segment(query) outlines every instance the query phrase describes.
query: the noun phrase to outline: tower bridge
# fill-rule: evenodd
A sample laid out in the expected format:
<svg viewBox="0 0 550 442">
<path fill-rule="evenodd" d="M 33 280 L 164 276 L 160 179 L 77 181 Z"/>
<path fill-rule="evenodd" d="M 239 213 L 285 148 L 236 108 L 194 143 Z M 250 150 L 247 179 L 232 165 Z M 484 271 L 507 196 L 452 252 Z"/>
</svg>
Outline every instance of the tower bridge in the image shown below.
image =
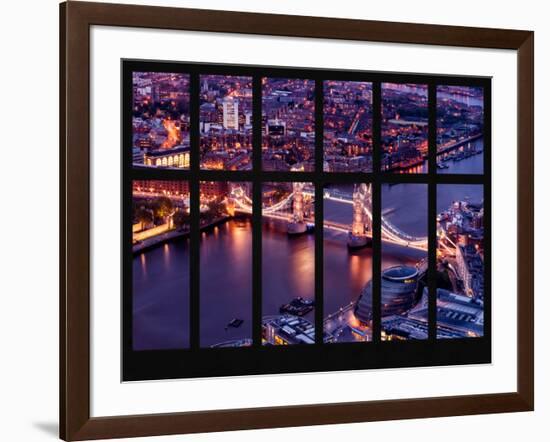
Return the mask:
<svg viewBox="0 0 550 442">
<path fill-rule="evenodd" d="M 363 183 L 354 186 L 352 194 L 333 189 L 325 189 L 323 199 L 353 205 L 352 217 L 350 224 L 346 224 L 325 220 L 323 224 L 324 228 L 348 234 L 348 245 L 352 248 L 365 246 L 372 237 L 372 188 L 370 184 Z M 280 220 L 287 221 L 289 235 L 306 232 L 308 224 L 314 224 L 313 214 L 309 213 L 308 206 L 313 204 L 315 196 L 313 190 L 303 183 L 293 183 L 292 191 L 276 203 L 262 209 L 262 216 Z M 428 246 L 427 237 L 416 237 L 401 230 L 382 215 L 381 220 L 381 237 L 382 241 L 420 250 L 427 250 Z M 252 214 L 252 201 L 241 186 L 236 185 L 232 189 L 226 202 L 231 205 L 233 210 Z"/>
</svg>

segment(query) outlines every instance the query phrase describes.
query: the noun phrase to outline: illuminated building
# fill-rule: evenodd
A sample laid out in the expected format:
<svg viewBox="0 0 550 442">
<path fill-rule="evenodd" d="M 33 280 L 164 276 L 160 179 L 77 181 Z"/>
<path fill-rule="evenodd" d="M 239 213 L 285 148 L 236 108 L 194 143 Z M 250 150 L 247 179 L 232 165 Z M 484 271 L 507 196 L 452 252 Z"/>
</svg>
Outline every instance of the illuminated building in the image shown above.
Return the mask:
<svg viewBox="0 0 550 442">
<path fill-rule="evenodd" d="M 133 180 L 133 193 L 149 193 L 155 195 L 165 194 L 174 195 L 189 195 L 189 185 L 188 181 L 180 180 Z"/>
<path fill-rule="evenodd" d="M 228 183 L 220 181 L 201 181 L 200 186 L 201 197 L 223 197 L 227 195 L 228 191 Z"/>
<path fill-rule="evenodd" d="M 456 250 L 456 255 L 457 269 L 459 276 L 463 282 L 465 293 L 470 297 L 483 297 L 483 261 L 473 245 L 469 244 L 467 245 L 457 245 Z"/>
<path fill-rule="evenodd" d="M 313 324 L 304 318 L 290 315 L 281 315 L 263 321 L 262 331 L 264 344 L 269 345 L 283 345 L 306 344 L 315 344 L 315 329 Z"/>
<path fill-rule="evenodd" d="M 239 126 L 238 109 L 239 111 L 239 102 L 230 97 L 223 100 L 223 125 L 224 129 L 238 130 Z"/>
<path fill-rule="evenodd" d="M 174 148 L 150 151 L 144 154 L 144 165 L 151 167 L 160 167 L 189 168 L 190 160 L 190 153 L 189 146 L 181 145 Z"/>
<path fill-rule="evenodd" d="M 382 273 L 381 284 L 381 316 L 383 317 L 402 314 L 409 310 L 414 304 L 418 287 L 419 272 L 416 268 L 407 266 L 395 266 L 384 270 Z M 357 302 L 355 309 L 355 316 L 363 323 L 368 324 L 373 319 L 372 304 L 372 280 L 364 288 Z"/>
<path fill-rule="evenodd" d="M 271 136 L 285 136 L 286 134 L 286 123 L 287 122 L 276 119 L 272 119 L 274 120 L 268 120 L 267 123 L 267 134 Z"/>
<path fill-rule="evenodd" d="M 471 298 L 442 289 L 437 288 L 437 338 L 444 338 L 471 337 L 483 336 L 484 318 L 483 304 Z"/>
<path fill-rule="evenodd" d="M 408 317 L 396 315 L 392 316 L 382 318 L 381 323 L 382 329 L 381 336 L 382 340 L 397 340 L 420 339 L 428 339 L 428 326 L 427 322 L 422 321 Z"/>
</svg>

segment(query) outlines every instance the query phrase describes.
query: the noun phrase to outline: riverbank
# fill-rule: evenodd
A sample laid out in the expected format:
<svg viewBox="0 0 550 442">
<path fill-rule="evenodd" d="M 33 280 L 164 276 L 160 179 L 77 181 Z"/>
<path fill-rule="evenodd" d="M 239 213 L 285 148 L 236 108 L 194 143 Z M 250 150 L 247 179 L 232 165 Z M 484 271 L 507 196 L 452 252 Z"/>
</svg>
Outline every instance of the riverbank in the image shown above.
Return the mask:
<svg viewBox="0 0 550 442">
<path fill-rule="evenodd" d="M 189 229 L 183 230 L 174 229 L 159 235 L 145 239 L 136 244 L 133 244 L 132 249 L 133 254 L 136 254 L 150 250 L 163 244 L 174 240 L 179 238 L 183 238 L 189 236 Z"/>
<path fill-rule="evenodd" d="M 138 254 L 147 251 L 171 241 L 178 239 L 189 237 L 190 233 L 189 229 L 181 230 L 174 229 L 165 233 L 143 240 L 138 243 L 133 245 L 132 250 L 133 254 Z M 235 216 L 226 216 L 218 218 L 209 223 L 200 226 L 200 231 L 207 231 L 232 219 L 237 219 L 244 215 L 239 215 Z"/>
<path fill-rule="evenodd" d="M 406 164 L 398 164 L 388 169 L 389 172 L 399 173 L 415 171 L 417 173 L 426 173 L 428 165 L 428 155 L 423 155 L 423 156 Z M 436 154 L 436 158 L 458 149 L 466 144 L 475 142 L 483 137 L 483 134 L 478 134 L 466 139 L 447 145 L 438 147 L 438 150 Z M 439 170 L 438 173 L 442 173 L 442 170 Z M 455 173 L 453 172 L 443 172 L 444 173 Z"/>
</svg>

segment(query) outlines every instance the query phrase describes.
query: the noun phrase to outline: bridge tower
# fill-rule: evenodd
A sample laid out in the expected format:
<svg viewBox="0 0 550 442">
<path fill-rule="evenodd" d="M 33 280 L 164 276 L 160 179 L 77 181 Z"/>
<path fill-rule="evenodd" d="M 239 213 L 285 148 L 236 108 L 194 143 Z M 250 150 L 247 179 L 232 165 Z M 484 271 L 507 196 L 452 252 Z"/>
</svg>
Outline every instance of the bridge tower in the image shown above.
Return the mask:
<svg viewBox="0 0 550 442">
<path fill-rule="evenodd" d="M 363 209 L 365 230 L 368 232 L 372 232 L 372 218 L 367 215 L 366 209 L 367 207 L 372 214 L 372 185 L 370 184 L 363 183 L 359 186 L 361 186 L 361 190 L 363 205 Z"/>
<path fill-rule="evenodd" d="M 306 232 L 307 226 L 304 220 L 304 202 L 303 191 L 304 183 L 293 182 L 292 218 L 288 224 L 287 229 L 288 234 L 298 234 Z"/>
<path fill-rule="evenodd" d="M 226 211 L 228 215 L 232 217 L 235 216 L 236 204 L 236 199 L 237 199 L 243 196 L 243 189 L 237 185 L 230 185 L 228 195 L 225 201 Z"/>
<path fill-rule="evenodd" d="M 367 215 L 365 209 L 370 202 L 370 188 L 367 184 L 363 183 L 358 185 L 354 185 L 353 196 L 353 215 L 351 228 L 348 234 L 348 248 L 358 248 L 366 246 L 368 243 L 367 231 L 371 230 L 372 222 Z"/>
<path fill-rule="evenodd" d="M 233 197 L 231 196 L 229 196 L 226 200 L 226 210 L 229 216 L 234 217 L 235 215 L 235 201 Z"/>
</svg>

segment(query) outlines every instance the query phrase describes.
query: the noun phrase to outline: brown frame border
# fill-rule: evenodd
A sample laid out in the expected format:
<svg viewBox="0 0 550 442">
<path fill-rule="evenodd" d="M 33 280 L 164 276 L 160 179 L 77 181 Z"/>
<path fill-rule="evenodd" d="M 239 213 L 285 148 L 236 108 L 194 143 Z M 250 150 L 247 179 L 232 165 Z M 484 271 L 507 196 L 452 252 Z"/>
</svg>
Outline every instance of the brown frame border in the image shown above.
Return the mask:
<svg viewBox="0 0 550 442">
<path fill-rule="evenodd" d="M 204 10 L 70 1 L 60 5 L 60 437 L 65 440 L 78 440 L 298 426 L 523 411 L 532 411 L 534 407 L 534 93 L 534 32 L 526 31 L 416 24 Z M 162 414 L 134 415 L 90 418 L 90 391 L 89 270 L 90 258 L 89 235 L 89 116 L 89 27 L 95 25 L 239 33 L 283 36 L 506 49 L 516 50 L 518 55 L 518 178 L 518 305 L 518 341 L 517 392 L 460 396 L 258 408 Z"/>
</svg>

